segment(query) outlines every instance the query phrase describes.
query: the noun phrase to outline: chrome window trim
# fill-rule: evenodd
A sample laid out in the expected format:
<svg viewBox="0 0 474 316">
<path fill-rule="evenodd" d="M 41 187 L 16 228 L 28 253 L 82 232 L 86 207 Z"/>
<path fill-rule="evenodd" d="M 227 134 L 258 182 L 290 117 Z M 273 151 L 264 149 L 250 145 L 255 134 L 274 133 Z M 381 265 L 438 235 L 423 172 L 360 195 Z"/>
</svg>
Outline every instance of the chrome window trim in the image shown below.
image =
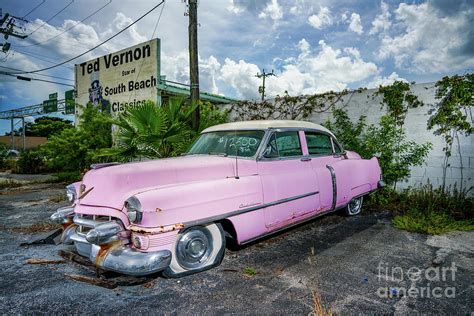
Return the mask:
<svg viewBox="0 0 474 316">
<path fill-rule="evenodd" d="M 227 158 L 233 158 L 249 160 L 256 160 L 262 147 L 262 144 L 265 142 L 268 130 L 262 129 L 248 128 L 246 129 L 231 130 L 213 131 L 199 134 L 199 137 L 193 142 L 189 148 L 190 149 L 195 143 L 199 138 L 201 136 L 207 134 L 221 132 L 228 132 L 249 131 L 263 131 L 265 135 L 263 135 L 260 143 L 254 155 L 247 157 L 232 155 L 223 156 L 221 155 L 199 154 L 188 154 L 186 153 L 181 156 L 187 157 L 185 156 L 217 156 L 217 157 L 221 156 Z"/>
<path fill-rule="evenodd" d="M 314 158 L 321 157 L 328 157 L 338 155 L 345 155 L 346 153 L 342 146 L 333 135 L 324 131 L 318 130 L 312 130 L 307 129 L 303 130 L 305 133 L 305 138 L 306 136 L 306 131 L 316 133 L 320 133 L 329 136 L 331 140 L 333 152 L 329 154 L 309 154 L 309 149 L 307 145 L 308 153 L 308 157 L 316 157 Z M 341 152 L 337 153 L 335 150 L 334 143 L 335 143 L 341 148 Z"/>
<path fill-rule="evenodd" d="M 296 156 L 276 157 L 269 158 L 263 157 L 263 154 L 272 136 L 277 133 L 286 132 L 297 132 L 297 133 L 303 129 L 295 128 L 279 128 L 277 129 L 269 129 L 267 130 L 269 135 L 266 139 L 265 142 L 265 146 L 262 146 L 261 151 L 257 157 L 257 161 L 267 162 L 270 161 L 294 160 L 299 160 L 305 156 L 303 153 L 303 147 L 298 133 L 298 139 L 300 146 L 301 151 L 301 155 Z"/>
<path fill-rule="evenodd" d="M 317 129 L 305 128 L 287 127 L 289 128 L 269 128 L 265 129 L 245 128 L 239 129 L 236 131 L 262 131 L 265 133 L 259 146 L 254 155 L 250 157 L 246 157 L 231 155 L 225 156 L 228 158 L 262 161 L 297 160 L 305 157 L 321 157 L 339 155 L 344 155 L 346 152 L 343 147 L 332 134 L 322 130 Z M 267 158 L 263 157 L 264 150 L 265 150 L 272 135 L 276 132 L 286 132 L 288 131 L 293 131 L 300 132 L 298 131 L 320 133 L 329 136 L 332 142 L 335 142 L 341 149 L 341 153 L 336 153 L 333 144 L 333 153 L 329 154 L 312 154 L 287 157 L 283 157 Z M 188 155 L 183 156 L 203 155 L 207 155 L 205 154 L 192 154 Z M 199 134 L 202 135 L 215 132 L 207 132 L 204 133 Z M 224 131 L 231 132 L 235 130 L 222 130 Z M 300 139 L 300 147 L 302 145 Z M 302 151 L 303 153 L 303 147 L 301 147 Z M 217 155 L 210 155 L 213 156 L 219 156 Z"/>
</svg>

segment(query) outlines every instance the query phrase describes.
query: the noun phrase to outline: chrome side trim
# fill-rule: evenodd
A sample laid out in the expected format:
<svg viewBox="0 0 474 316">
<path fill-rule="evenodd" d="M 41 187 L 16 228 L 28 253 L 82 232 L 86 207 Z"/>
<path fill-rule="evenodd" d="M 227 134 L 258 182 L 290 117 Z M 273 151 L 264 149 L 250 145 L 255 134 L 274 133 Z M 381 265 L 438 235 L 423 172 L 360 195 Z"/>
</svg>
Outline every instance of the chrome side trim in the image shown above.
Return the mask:
<svg viewBox="0 0 474 316">
<path fill-rule="evenodd" d="M 192 221 L 186 222 L 182 224 L 186 227 L 198 225 L 216 221 L 242 214 L 261 209 L 280 204 L 303 198 L 314 195 L 319 194 L 319 191 L 316 191 L 288 198 L 283 199 L 268 203 L 263 204 L 242 209 L 234 211 L 227 213 Z"/>
<path fill-rule="evenodd" d="M 337 189 L 336 174 L 333 167 L 329 165 L 326 165 L 326 166 L 329 171 L 331 175 L 332 184 L 333 194 L 332 205 L 331 209 L 335 209 L 337 201 Z"/>
<path fill-rule="evenodd" d="M 273 235 L 285 230 L 290 229 L 293 227 L 304 223 L 315 219 L 324 215 L 326 215 L 337 211 L 343 208 L 348 204 L 344 204 L 346 205 L 341 206 L 336 209 L 330 209 L 326 211 L 316 214 L 301 221 L 298 221 L 289 225 L 285 226 L 273 231 L 268 232 L 258 236 L 252 238 L 241 242 L 238 244 L 243 245 L 244 245 L 252 242 L 265 237 Z"/>
</svg>

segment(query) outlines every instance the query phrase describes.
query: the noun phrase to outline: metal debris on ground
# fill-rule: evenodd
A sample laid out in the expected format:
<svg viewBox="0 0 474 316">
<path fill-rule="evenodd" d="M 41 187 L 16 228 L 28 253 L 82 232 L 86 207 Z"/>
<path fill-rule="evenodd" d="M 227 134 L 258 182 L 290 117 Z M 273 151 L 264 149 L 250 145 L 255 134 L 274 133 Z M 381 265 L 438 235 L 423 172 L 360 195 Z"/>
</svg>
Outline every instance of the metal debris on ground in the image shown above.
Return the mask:
<svg viewBox="0 0 474 316">
<path fill-rule="evenodd" d="M 52 260 L 44 259 L 33 258 L 26 260 L 26 263 L 29 264 L 62 264 L 67 262 L 64 260 Z"/>
<path fill-rule="evenodd" d="M 19 246 L 24 247 L 36 245 L 42 245 L 49 244 L 58 245 L 60 242 L 60 240 L 62 232 L 62 228 L 60 228 L 44 233 L 43 233 L 36 239 L 30 242 L 22 243 Z"/>
</svg>

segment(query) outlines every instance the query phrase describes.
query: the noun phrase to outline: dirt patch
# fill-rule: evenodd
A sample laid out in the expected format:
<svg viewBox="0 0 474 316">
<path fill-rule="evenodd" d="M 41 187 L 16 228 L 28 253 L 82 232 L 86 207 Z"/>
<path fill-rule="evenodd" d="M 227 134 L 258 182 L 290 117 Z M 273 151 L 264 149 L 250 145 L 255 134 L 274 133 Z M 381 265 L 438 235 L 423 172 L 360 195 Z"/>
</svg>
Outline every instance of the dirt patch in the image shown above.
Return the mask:
<svg viewBox="0 0 474 316">
<path fill-rule="evenodd" d="M 7 229 L 4 226 L 2 230 L 11 231 L 9 232 L 16 233 L 33 233 L 44 232 L 54 230 L 62 227 L 58 224 L 48 223 L 37 223 L 29 226 L 19 227 L 15 227 Z"/>
</svg>

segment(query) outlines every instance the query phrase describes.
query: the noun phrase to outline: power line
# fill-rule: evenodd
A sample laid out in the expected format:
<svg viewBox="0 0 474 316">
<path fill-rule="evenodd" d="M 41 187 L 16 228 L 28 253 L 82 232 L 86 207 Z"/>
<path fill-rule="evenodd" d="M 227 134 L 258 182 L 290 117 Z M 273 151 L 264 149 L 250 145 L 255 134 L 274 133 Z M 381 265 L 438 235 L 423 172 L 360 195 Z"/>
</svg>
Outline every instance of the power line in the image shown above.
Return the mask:
<svg viewBox="0 0 474 316">
<path fill-rule="evenodd" d="M 39 45 L 41 45 L 54 39 L 69 31 L 78 25 L 82 23 L 86 20 L 93 16 L 99 12 L 107 6 L 113 1 L 111 0 L 109 0 L 107 3 L 87 16 L 80 21 L 76 23 L 70 27 L 66 29 L 60 33 L 50 38 L 43 41 L 28 45 L 19 45 L 15 47 L 29 47 Z"/>
<path fill-rule="evenodd" d="M 17 50 L 18 53 L 29 56 L 48 63 L 53 64 L 54 64 L 54 60 L 53 62 L 50 58 L 49 60 L 44 58 L 38 57 L 39 56 L 45 57 L 46 56 L 27 52 L 25 52 Z M 72 66 L 69 67 L 64 65 L 60 65 L 60 66 L 65 68 L 71 70 Z"/>
<path fill-rule="evenodd" d="M 70 62 L 71 61 L 83 56 L 90 52 L 106 43 L 119 35 L 142 19 L 161 5 L 166 1 L 162 0 L 161 2 L 156 5 L 151 9 L 144 14 L 133 22 L 115 34 L 104 41 L 95 46 L 88 50 L 76 56 L 58 64 L 48 67 L 45 68 L 32 71 L 17 72 L 13 73 L 13 72 L 10 74 L 20 74 L 35 73 L 45 71 L 65 64 Z"/>
<path fill-rule="evenodd" d="M 151 41 L 154 38 L 156 31 L 161 19 L 166 3 L 164 3 L 161 10 L 158 18 L 156 23 L 151 37 L 150 38 Z M 139 76 L 145 60 L 143 59 L 138 70 L 137 75 L 135 81 L 137 80 Z M 129 103 L 132 96 L 132 94 L 130 94 L 129 97 Z M 134 94 L 136 97 L 136 91 L 135 89 Z"/>
<path fill-rule="evenodd" d="M 0 75 L 4 75 L 8 76 L 15 77 L 19 80 L 28 81 L 38 81 L 43 82 L 50 83 L 67 86 L 76 87 L 73 85 L 64 83 L 53 81 L 36 78 L 35 78 L 20 76 L 13 75 L 7 72 L 0 71 Z"/>
<path fill-rule="evenodd" d="M 74 0 L 70 0 L 72 1 L 63 8 L 46 21 L 41 25 L 30 33 L 30 34 L 27 35 L 30 36 L 40 29 L 46 24 L 48 23 L 58 15 L 62 12 L 74 2 Z"/>
<path fill-rule="evenodd" d="M 22 17 L 23 19 L 27 17 L 27 16 L 33 12 L 38 8 L 44 4 L 46 0 L 42 0 L 42 2 L 29 11 L 29 12 Z"/>
<path fill-rule="evenodd" d="M 69 81 L 74 82 L 75 80 L 63 77 L 49 75 L 43 74 L 41 74 L 38 73 L 34 75 L 40 76 L 52 78 L 57 79 L 65 80 Z M 5 66 L 0 66 L 0 68 L 11 69 L 9 70 L 23 71 L 23 70 L 16 68 L 9 67 Z"/>
</svg>

